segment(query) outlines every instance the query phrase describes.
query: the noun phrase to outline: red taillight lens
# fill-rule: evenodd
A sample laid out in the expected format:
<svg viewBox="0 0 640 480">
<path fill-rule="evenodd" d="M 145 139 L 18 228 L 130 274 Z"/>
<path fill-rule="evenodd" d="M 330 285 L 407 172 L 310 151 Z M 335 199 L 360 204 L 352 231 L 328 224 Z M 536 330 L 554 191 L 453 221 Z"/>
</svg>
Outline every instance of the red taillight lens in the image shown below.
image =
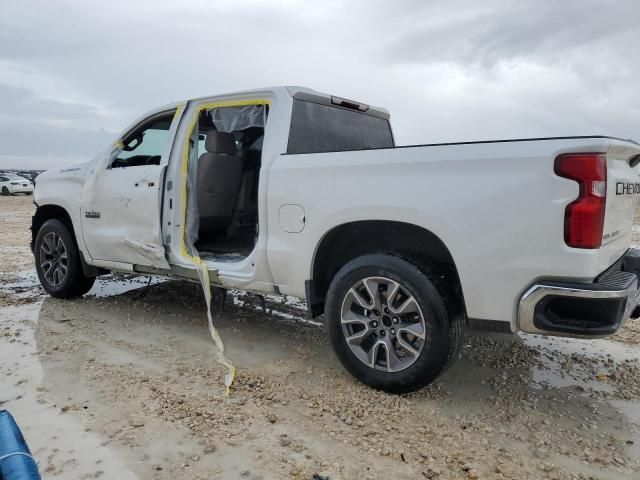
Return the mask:
<svg viewBox="0 0 640 480">
<path fill-rule="evenodd" d="M 557 157 L 555 161 L 555 171 L 557 175 L 579 182 L 579 197 L 565 208 L 565 242 L 569 247 L 594 249 L 601 247 L 602 241 L 606 202 L 606 156 L 602 154 L 564 154 Z"/>
</svg>

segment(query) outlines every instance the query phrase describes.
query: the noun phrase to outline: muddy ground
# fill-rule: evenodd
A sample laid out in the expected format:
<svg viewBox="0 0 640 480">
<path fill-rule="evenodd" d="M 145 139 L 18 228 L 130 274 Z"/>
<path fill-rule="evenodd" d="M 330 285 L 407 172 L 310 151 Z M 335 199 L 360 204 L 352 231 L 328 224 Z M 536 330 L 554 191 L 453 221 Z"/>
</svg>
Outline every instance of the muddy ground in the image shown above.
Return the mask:
<svg viewBox="0 0 640 480">
<path fill-rule="evenodd" d="M 629 322 L 619 334 L 608 340 L 548 339 L 531 335 L 509 336 L 470 334 L 460 360 L 434 385 L 415 394 L 395 396 L 374 391 L 354 381 L 340 366 L 329 347 L 323 324 L 307 321 L 302 303 L 290 298 L 269 298 L 265 314 L 254 296 L 233 292 L 217 321 L 230 358 L 240 367 L 231 397 L 224 396 L 222 376 L 207 329 L 204 302 L 196 284 L 154 279 L 147 288 L 148 278 L 109 275 L 100 279 L 90 294 L 79 300 L 61 301 L 46 296 L 38 285 L 28 244 L 32 197 L 0 197 L 0 408 L 8 408 L 20 424 L 45 478 L 64 479 L 113 478 L 124 479 L 425 479 L 634 479 L 640 477 L 640 329 L 637 322 Z"/>
</svg>

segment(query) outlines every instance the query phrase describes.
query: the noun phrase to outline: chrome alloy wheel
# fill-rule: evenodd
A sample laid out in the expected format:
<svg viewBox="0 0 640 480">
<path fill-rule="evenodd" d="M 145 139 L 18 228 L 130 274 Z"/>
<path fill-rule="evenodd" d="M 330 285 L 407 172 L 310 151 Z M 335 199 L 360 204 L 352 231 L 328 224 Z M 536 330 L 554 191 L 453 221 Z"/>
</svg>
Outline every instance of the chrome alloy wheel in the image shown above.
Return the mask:
<svg viewBox="0 0 640 480">
<path fill-rule="evenodd" d="M 424 315 L 415 298 L 399 282 L 383 277 L 367 277 L 354 284 L 346 293 L 342 303 L 340 320 L 344 337 L 351 350 L 359 360 L 371 368 L 388 372 L 395 372 L 408 368 L 417 360 L 425 344 L 426 330 Z"/>
<path fill-rule="evenodd" d="M 67 275 L 68 267 L 68 260 L 67 251 L 61 236 L 54 232 L 49 232 L 43 237 L 40 249 L 40 267 L 43 275 L 47 282 L 52 286 L 58 286 L 63 283 Z"/>
</svg>

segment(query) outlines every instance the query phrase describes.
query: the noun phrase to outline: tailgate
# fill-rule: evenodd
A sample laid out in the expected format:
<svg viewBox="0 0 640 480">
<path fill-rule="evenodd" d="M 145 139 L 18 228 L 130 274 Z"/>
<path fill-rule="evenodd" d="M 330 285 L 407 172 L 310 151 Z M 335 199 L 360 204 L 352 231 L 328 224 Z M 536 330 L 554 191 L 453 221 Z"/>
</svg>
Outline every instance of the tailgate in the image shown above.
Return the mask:
<svg viewBox="0 0 640 480">
<path fill-rule="evenodd" d="M 603 268 L 607 267 L 625 253 L 631 244 L 631 239 L 635 212 L 640 192 L 640 145 L 630 142 L 619 140 L 613 140 L 607 154 L 607 193 L 603 234 L 603 240 L 601 250 L 601 259 Z"/>
</svg>

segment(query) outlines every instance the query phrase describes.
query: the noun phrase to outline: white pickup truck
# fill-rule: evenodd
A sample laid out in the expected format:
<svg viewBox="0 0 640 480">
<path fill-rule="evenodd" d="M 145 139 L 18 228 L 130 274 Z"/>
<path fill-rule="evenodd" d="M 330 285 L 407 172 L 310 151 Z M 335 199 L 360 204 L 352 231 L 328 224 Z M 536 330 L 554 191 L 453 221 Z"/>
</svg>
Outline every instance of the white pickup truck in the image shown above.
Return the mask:
<svg viewBox="0 0 640 480">
<path fill-rule="evenodd" d="M 312 316 L 324 313 L 334 351 L 349 372 L 367 384 L 391 392 L 407 392 L 431 383 L 456 357 L 467 326 L 507 332 L 521 331 L 551 335 L 598 337 L 614 333 L 626 319 L 636 316 L 640 254 L 630 248 L 634 213 L 640 190 L 640 145 L 631 141 L 599 136 L 565 137 L 395 146 L 387 110 L 298 87 L 277 87 L 179 102 L 156 109 L 137 120 L 90 163 L 49 170 L 36 180 L 32 246 L 38 275 L 44 289 L 55 297 L 71 298 L 88 292 L 97 276 L 110 270 L 195 279 L 203 265 L 213 286 L 305 298 Z"/>
</svg>

